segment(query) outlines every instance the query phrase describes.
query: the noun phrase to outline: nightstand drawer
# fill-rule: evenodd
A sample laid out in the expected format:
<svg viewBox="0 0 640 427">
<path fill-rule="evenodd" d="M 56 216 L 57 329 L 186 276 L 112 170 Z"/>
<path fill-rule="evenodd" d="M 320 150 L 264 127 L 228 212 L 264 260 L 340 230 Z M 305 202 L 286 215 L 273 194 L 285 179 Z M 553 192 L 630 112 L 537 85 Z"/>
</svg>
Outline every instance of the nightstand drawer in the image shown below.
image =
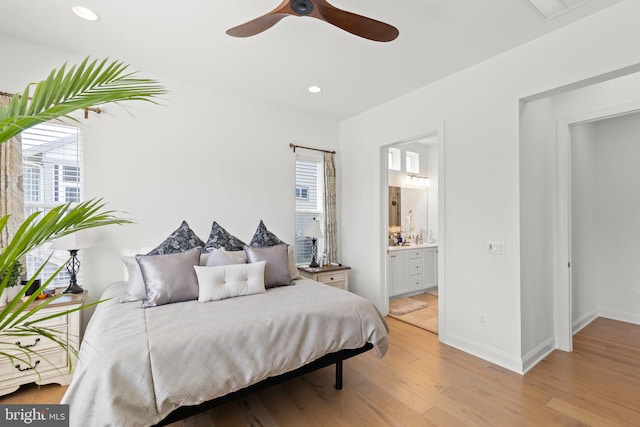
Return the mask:
<svg viewBox="0 0 640 427">
<path fill-rule="evenodd" d="M 61 348 L 32 354 L 19 356 L 23 360 L 3 358 L 0 364 L 0 379 L 8 377 L 13 378 L 30 375 L 36 373 L 40 373 L 52 370 L 62 370 L 68 367 L 68 361 L 67 352 Z"/>
<path fill-rule="evenodd" d="M 346 273 L 340 271 L 337 272 L 333 272 L 329 273 L 319 274 L 318 275 L 317 281 L 328 284 L 336 286 L 335 283 L 338 282 L 345 282 Z"/>
<path fill-rule="evenodd" d="M 57 348 L 62 350 L 62 347 L 55 341 L 46 337 L 38 335 L 32 335 L 34 336 L 19 337 L 15 337 L 11 340 L 6 342 L 11 342 L 15 345 L 3 345 L 1 350 L 10 355 L 20 356 L 24 353 L 17 348 L 18 346 L 31 351 L 36 352 Z M 47 329 L 48 331 L 54 338 L 67 344 L 67 327 L 65 326 Z"/>
</svg>

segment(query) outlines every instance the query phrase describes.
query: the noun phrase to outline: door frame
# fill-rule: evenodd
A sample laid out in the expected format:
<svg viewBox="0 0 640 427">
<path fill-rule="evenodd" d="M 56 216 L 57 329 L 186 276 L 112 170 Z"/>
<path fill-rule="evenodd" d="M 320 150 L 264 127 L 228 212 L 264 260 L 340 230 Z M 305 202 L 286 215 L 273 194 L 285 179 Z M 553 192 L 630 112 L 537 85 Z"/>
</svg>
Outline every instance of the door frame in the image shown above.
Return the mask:
<svg viewBox="0 0 640 427">
<path fill-rule="evenodd" d="M 381 289 L 379 293 L 382 297 L 381 305 L 384 315 L 388 314 L 389 308 L 389 271 L 387 255 L 388 239 L 388 185 L 389 179 L 387 149 L 396 145 L 410 142 L 427 137 L 437 137 L 438 159 L 437 158 L 438 172 L 438 255 L 437 266 L 438 288 L 438 335 L 440 341 L 444 341 L 446 337 L 446 285 L 446 263 L 445 206 L 445 122 L 438 122 L 425 126 L 423 133 L 393 142 L 380 147 L 380 185 L 381 215 L 380 234 L 381 238 L 380 245 L 381 249 L 380 260 L 381 269 L 380 276 Z"/>
<path fill-rule="evenodd" d="M 571 260 L 571 198 L 572 194 L 571 183 L 571 127 L 577 125 L 634 113 L 640 112 L 640 99 L 631 102 L 580 113 L 557 121 L 556 126 L 556 160 L 554 226 L 554 253 L 553 274 L 554 304 L 554 332 L 556 348 L 568 352 L 572 352 L 573 323 L 572 312 L 572 280 L 570 264 Z"/>
</svg>

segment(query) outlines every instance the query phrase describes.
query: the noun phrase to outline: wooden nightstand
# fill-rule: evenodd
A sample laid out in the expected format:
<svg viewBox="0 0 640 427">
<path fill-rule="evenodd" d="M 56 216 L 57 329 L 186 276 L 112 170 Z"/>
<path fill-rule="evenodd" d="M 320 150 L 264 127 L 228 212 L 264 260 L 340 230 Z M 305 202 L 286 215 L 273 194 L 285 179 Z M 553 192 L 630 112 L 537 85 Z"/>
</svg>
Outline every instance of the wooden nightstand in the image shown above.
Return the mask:
<svg viewBox="0 0 640 427">
<path fill-rule="evenodd" d="M 307 278 L 346 290 L 348 290 L 348 271 L 352 268 L 345 266 L 333 266 L 330 265 L 316 268 L 306 267 L 298 267 L 298 270 L 303 277 Z"/>
<path fill-rule="evenodd" d="M 20 342 L 20 346 L 34 350 L 30 362 L 26 363 L 15 359 L 11 360 L 5 356 L 0 356 L 0 396 L 10 393 L 16 390 L 23 384 L 34 382 L 40 385 L 44 384 L 55 383 L 66 386 L 71 382 L 72 373 L 68 366 L 75 367 L 78 358 L 71 350 L 67 351 L 51 340 L 41 336 L 30 336 L 28 337 L 16 337 L 15 341 Z M 56 331 L 55 336 L 77 351 L 79 349 L 81 317 L 82 310 L 74 312 L 41 322 L 39 326 L 50 328 Z M 34 315 L 31 319 L 47 317 L 57 312 L 63 312 L 80 306 L 85 301 L 87 290 L 81 294 L 65 294 Z M 25 358 L 24 353 L 11 349 L 12 345 L 1 345 L 1 350 Z M 39 304 L 41 300 L 36 300 L 33 304 Z"/>
</svg>

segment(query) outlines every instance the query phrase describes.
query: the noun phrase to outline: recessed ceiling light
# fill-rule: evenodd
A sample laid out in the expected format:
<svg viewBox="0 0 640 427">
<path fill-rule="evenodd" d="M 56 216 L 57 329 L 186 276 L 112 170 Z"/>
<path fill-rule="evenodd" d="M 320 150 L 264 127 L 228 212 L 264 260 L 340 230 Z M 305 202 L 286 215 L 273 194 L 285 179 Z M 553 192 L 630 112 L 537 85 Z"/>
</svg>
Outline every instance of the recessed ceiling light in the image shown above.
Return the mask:
<svg viewBox="0 0 640 427">
<path fill-rule="evenodd" d="M 308 89 L 309 92 L 314 93 L 320 93 L 322 90 L 323 89 L 318 86 L 310 86 Z"/>
<path fill-rule="evenodd" d="M 79 17 L 89 21 L 96 21 L 100 18 L 99 17 L 95 12 L 88 8 L 81 6 L 74 6 L 73 8 L 72 6 L 72 11 Z"/>
</svg>

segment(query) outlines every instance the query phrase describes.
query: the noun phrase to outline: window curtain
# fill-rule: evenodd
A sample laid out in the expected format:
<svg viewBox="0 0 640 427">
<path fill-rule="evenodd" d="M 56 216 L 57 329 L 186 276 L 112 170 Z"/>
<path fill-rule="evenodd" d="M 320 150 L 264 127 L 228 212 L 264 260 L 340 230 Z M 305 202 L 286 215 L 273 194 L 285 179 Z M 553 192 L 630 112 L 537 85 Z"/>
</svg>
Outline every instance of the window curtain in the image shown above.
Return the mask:
<svg viewBox="0 0 640 427">
<path fill-rule="evenodd" d="M 8 243 L 10 238 L 24 221 L 23 171 L 23 165 L 21 139 L 19 135 L 0 145 L 0 217 L 10 215 L 7 225 L 0 233 L 0 248 L 5 247 Z M 7 105 L 12 97 L 0 93 L 0 105 Z"/>
<path fill-rule="evenodd" d="M 336 203 L 336 180 L 335 153 L 324 152 L 324 187 L 325 195 L 324 199 L 325 223 L 325 244 L 327 260 L 330 262 L 337 262 L 338 258 L 337 249 L 337 236 Z"/>
</svg>

